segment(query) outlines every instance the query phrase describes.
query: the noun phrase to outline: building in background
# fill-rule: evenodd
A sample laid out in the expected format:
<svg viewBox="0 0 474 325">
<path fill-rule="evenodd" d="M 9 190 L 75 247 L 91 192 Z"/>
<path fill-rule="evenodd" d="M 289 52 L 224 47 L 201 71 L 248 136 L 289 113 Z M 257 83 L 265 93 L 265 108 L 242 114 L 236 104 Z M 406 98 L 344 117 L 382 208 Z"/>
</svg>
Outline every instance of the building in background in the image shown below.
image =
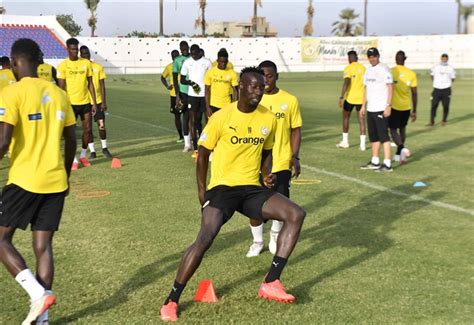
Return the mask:
<svg viewBox="0 0 474 325">
<path fill-rule="evenodd" d="M 237 22 L 233 21 L 231 22 L 208 22 L 207 34 L 212 35 L 220 35 L 226 37 L 236 38 L 241 37 L 252 37 L 252 22 Z M 267 22 L 265 17 L 257 17 L 257 37 L 276 37 L 278 33 L 277 29 L 273 27 Z"/>
</svg>

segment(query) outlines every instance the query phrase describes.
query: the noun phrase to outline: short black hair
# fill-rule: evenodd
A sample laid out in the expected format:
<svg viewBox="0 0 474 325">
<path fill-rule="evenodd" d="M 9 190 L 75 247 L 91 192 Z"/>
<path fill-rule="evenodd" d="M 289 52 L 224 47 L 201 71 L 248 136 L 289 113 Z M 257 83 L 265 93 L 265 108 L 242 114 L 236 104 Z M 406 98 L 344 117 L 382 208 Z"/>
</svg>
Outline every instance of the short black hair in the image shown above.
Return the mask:
<svg viewBox="0 0 474 325">
<path fill-rule="evenodd" d="M 86 45 L 82 45 L 79 50 L 82 51 L 83 50 L 87 50 L 85 49 L 89 50 L 89 49 Z"/>
<path fill-rule="evenodd" d="M 219 50 L 217 55 L 218 59 L 220 57 L 228 58 L 229 55 L 228 54 L 227 50 L 224 48 L 223 48 Z"/>
<path fill-rule="evenodd" d="M 265 60 L 259 64 L 258 68 L 262 69 L 265 68 L 273 68 L 276 74 L 277 73 L 278 73 L 276 64 L 272 61 L 268 60 Z"/>
<path fill-rule="evenodd" d="M 75 38 L 69 38 L 66 42 L 66 46 L 68 47 L 70 45 L 79 45 L 79 41 Z"/>
<path fill-rule="evenodd" d="M 188 41 L 182 41 L 179 43 L 180 47 L 184 45 L 189 46 L 187 42 Z"/>
<path fill-rule="evenodd" d="M 404 51 L 400 50 L 396 53 L 396 57 L 400 55 L 403 56 L 403 59 L 406 59 L 406 55 Z"/>
<path fill-rule="evenodd" d="M 193 44 L 190 48 L 190 51 L 199 51 L 200 49 L 200 48 L 197 44 Z"/>
<path fill-rule="evenodd" d="M 14 42 L 11 49 L 11 57 L 22 57 L 32 63 L 39 63 L 41 56 L 41 51 L 39 45 L 35 41 L 26 38 L 22 38 Z"/>
<path fill-rule="evenodd" d="M 259 67 L 252 66 L 250 67 L 246 67 L 241 70 L 240 75 L 240 79 L 242 79 L 245 74 L 249 73 L 253 73 L 258 74 L 264 76 L 264 74 L 263 70 Z"/>
<path fill-rule="evenodd" d="M 357 52 L 354 50 L 349 50 L 351 51 L 347 52 L 347 55 L 350 56 L 356 56 L 357 58 Z"/>
<path fill-rule="evenodd" d="M 443 53 L 441 56 L 441 57 L 445 57 L 448 58 L 448 54 L 447 53 Z"/>
<path fill-rule="evenodd" d="M 3 68 L 4 65 L 8 65 L 10 64 L 10 60 L 9 57 L 5 56 L 2 56 L 0 59 L 0 66 L 1 64 Z"/>
<path fill-rule="evenodd" d="M 171 53 L 172 56 L 177 55 L 179 55 L 179 51 L 177 50 L 172 50 Z"/>
</svg>

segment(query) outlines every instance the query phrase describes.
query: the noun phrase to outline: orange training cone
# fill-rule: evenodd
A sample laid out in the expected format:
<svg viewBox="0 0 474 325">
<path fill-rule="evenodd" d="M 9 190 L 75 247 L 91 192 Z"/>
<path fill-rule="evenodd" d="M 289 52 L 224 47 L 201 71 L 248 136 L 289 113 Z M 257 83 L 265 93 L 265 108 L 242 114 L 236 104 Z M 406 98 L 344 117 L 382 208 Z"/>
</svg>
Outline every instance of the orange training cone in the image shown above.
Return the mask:
<svg viewBox="0 0 474 325">
<path fill-rule="evenodd" d="M 218 302 L 218 299 L 216 294 L 211 280 L 202 280 L 199 284 L 196 294 L 194 298 L 194 301 L 203 302 L 214 303 Z"/>
<path fill-rule="evenodd" d="M 114 158 L 112 159 L 111 168 L 116 169 L 118 169 L 122 167 L 121 160 L 118 158 Z"/>
</svg>

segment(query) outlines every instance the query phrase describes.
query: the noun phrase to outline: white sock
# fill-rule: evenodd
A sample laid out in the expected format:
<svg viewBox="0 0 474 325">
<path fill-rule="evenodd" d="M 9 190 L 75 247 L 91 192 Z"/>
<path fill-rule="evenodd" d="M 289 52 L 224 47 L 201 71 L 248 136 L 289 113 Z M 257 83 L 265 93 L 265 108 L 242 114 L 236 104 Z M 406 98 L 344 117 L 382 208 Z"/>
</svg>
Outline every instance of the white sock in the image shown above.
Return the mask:
<svg viewBox="0 0 474 325">
<path fill-rule="evenodd" d="M 36 324 L 41 325 L 43 324 L 43 322 L 49 321 L 49 315 L 48 311 L 50 310 L 47 310 L 37 318 L 36 323 Z"/>
<path fill-rule="evenodd" d="M 271 231 L 277 233 L 279 233 L 283 225 L 283 222 L 277 220 L 273 220 L 272 222 Z"/>
<path fill-rule="evenodd" d="M 95 150 L 95 148 L 93 141 L 92 143 L 89 143 L 88 146 L 91 153 L 93 152 L 97 152 Z"/>
<path fill-rule="evenodd" d="M 74 163 L 78 164 L 79 163 L 76 155 L 74 158 L 73 164 Z"/>
<path fill-rule="evenodd" d="M 184 147 L 186 148 L 190 148 L 191 146 L 191 142 L 190 135 L 185 135 L 184 138 Z"/>
<path fill-rule="evenodd" d="M 87 154 L 87 147 L 86 149 L 82 148 L 81 149 L 80 158 L 85 158 Z"/>
<path fill-rule="evenodd" d="M 263 243 L 263 222 L 261 225 L 254 227 L 255 226 L 250 226 L 253 237 L 253 241 L 256 242 Z"/>
<path fill-rule="evenodd" d="M 365 145 L 366 140 L 366 136 L 364 135 L 360 135 L 360 143 L 361 145 Z"/>
<path fill-rule="evenodd" d="M 342 142 L 344 143 L 348 143 L 348 138 L 349 134 L 347 133 L 342 133 Z"/>
<path fill-rule="evenodd" d="M 388 167 L 391 167 L 391 160 L 389 159 L 384 159 L 383 163 Z"/>
<path fill-rule="evenodd" d="M 107 140 L 105 139 L 101 140 L 103 139 L 100 140 L 101 142 L 102 149 L 106 149 L 107 147 Z"/>
<path fill-rule="evenodd" d="M 32 273 L 30 269 L 25 269 L 16 275 L 15 279 L 22 287 L 26 291 L 30 297 L 31 301 L 34 301 L 40 298 L 44 295 L 45 291 L 44 287 L 40 284 Z"/>
<path fill-rule="evenodd" d="M 379 157 L 372 157 L 371 160 L 372 164 L 378 165 L 379 163 L 380 165 L 380 161 Z"/>
</svg>

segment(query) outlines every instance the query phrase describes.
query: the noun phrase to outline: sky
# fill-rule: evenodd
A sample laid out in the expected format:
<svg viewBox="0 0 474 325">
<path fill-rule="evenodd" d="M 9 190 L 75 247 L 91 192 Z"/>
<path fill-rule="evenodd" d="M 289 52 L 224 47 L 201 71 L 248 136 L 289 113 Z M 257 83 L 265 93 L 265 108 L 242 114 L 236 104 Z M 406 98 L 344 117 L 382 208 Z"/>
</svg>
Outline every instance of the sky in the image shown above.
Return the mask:
<svg viewBox="0 0 474 325">
<path fill-rule="evenodd" d="M 368 35 L 388 36 L 400 35 L 456 34 L 456 15 L 457 7 L 454 0 L 410 1 L 401 0 L 393 1 L 369 0 L 368 11 Z M 98 20 L 96 35 L 106 37 L 121 36 L 133 31 L 159 32 L 159 0 L 139 0 L 135 1 L 115 0 L 101 0 L 97 10 Z M 44 15 L 73 14 L 75 21 L 84 28 L 80 36 L 90 36 L 90 30 L 86 21 L 90 15 L 83 0 L 38 0 L 34 1 L 14 0 L 0 0 L 1 5 L 12 15 Z M 262 7 L 258 9 L 258 15 L 266 17 L 268 22 L 278 30 L 278 36 L 283 37 L 301 36 L 307 20 L 306 9 L 309 1 L 303 0 L 286 1 L 278 0 L 262 0 Z M 200 30 L 194 29 L 194 22 L 199 14 L 198 0 L 164 0 L 164 33 L 169 34 L 181 32 L 187 35 L 199 34 Z M 315 12 L 313 20 L 314 36 L 331 36 L 332 23 L 339 19 L 338 15 L 342 9 L 351 8 L 361 16 L 355 21 L 363 21 L 363 0 L 341 1 L 323 1 L 313 0 Z M 253 0 L 230 1 L 218 0 L 207 0 L 206 21 L 249 21 L 253 13 Z M 461 1 L 467 5 L 474 5 L 474 1 Z"/>
</svg>

